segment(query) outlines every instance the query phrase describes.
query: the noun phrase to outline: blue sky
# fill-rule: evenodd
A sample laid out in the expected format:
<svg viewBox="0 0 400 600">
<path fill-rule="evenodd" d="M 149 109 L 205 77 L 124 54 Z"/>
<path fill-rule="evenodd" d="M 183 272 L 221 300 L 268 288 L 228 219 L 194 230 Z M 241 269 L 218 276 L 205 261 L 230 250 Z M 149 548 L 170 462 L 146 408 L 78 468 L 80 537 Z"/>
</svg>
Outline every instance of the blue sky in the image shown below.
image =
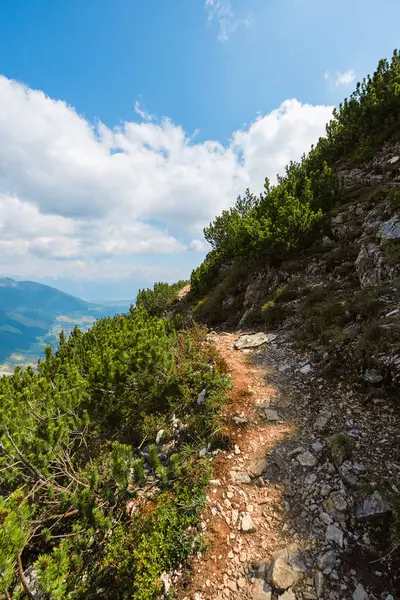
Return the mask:
<svg viewBox="0 0 400 600">
<path fill-rule="evenodd" d="M 377 61 L 398 46 L 399 3 L 394 0 L 360 0 L 328 2 L 323 0 L 120 0 L 22 0 L 0 4 L 0 166 L 0 273 L 46 281 L 88 297 L 116 298 L 133 296 L 138 285 L 184 277 L 201 261 L 206 250 L 201 231 L 216 213 L 230 205 L 247 186 L 258 192 L 265 176 L 273 177 L 289 160 L 298 158 L 323 132 L 332 107 L 351 92 L 357 80 L 375 68 Z"/>
</svg>

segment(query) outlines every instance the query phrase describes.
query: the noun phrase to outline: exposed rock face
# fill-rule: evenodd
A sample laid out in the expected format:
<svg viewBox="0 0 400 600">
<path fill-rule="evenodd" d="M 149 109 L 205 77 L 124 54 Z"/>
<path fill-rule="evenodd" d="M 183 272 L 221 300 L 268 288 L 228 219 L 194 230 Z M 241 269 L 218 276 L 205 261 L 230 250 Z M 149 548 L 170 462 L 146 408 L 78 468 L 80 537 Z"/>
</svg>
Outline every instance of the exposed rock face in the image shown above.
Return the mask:
<svg viewBox="0 0 400 600">
<path fill-rule="evenodd" d="M 394 241 L 400 240 L 400 218 L 396 215 L 389 220 L 381 224 L 380 228 L 379 233 L 382 239 L 387 240 Z"/>
<path fill-rule="evenodd" d="M 378 283 L 383 277 L 384 261 L 382 252 L 377 244 L 373 243 L 363 245 L 355 262 L 355 268 L 360 281 L 361 288 L 362 287 Z"/>
</svg>

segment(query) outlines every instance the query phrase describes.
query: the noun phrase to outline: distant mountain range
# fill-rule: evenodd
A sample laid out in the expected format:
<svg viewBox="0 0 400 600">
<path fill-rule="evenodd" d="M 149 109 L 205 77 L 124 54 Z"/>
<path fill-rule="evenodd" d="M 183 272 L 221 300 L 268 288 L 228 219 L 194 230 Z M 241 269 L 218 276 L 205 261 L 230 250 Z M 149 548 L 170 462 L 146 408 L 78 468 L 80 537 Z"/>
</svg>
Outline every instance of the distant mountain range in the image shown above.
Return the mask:
<svg viewBox="0 0 400 600">
<path fill-rule="evenodd" d="M 129 307 L 129 302 L 89 303 L 81 299 L 49 286 L 29 281 L 16 281 L 10 278 L 0 278 L 0 372 L 8 372 L 18 365 L 34 364 L 42 354 L 45 346 L 50 343 L 54 348 L 57 344 L 59 334 L 62 329 L 68 334 L 76 324 L 82 329 L 87 330 L 97 318 L 127 311 Z"/>
</svg>

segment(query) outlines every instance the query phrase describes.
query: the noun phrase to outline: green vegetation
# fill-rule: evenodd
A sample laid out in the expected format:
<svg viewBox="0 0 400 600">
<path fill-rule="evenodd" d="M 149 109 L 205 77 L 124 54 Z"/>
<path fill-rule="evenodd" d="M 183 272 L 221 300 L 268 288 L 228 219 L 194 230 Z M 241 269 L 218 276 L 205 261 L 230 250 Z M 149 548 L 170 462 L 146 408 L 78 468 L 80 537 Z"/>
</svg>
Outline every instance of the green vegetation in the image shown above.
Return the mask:
<svg viewBox="0 0 400 600">
<path fill-rule="evenodd" d="M 300 163 L 290 163 L 283 177 L 278 177 L 278 183 L 272 187 L 266 179 L 264 192 L 257 198 L 248 189 L 243 198 L 239 197 L 234 207 L 218 216 L 203 232 L 212 249 L 201 266 L 193 271 L 191 278 L 192 291 L 199 296 L 205 295 L 213 286 L 218 277 L 225 262 L 246 257 L 248 264 L 261 260 L 272 266 L 293 255 L 295 251 L 305 247 L 322 233 L 324 216 L 339 200 L 340 185 L 335 173 L 338 162 L 357 162 L 365 159 L 377 145 L 394 133 L 399 124 L 400 106 L 400 54 L 396 49 L 390 63 L 386 60 L 381 60 L 375 73 L 358 84 L 355 92 L 334 111 L 333 118 L 326 128 L 326 134 Z M 398 194 L 392 193 L 392 204 L 398 203 Z"/>
<path fill-rule="evenodd" d="M 0 378 L 0 596 L 17 598 L 30 597 L 24 570 L 33 567 L 34 583 L 48 599 L 101 598 L 146 600 L 156 598 L 162 588 L 161 574 L 176 567 L 200 545 L 199 515 L 204 502 L 209 469 L 207 459 L 198 459 L 198 451 L 220 437 L 219 410 L 229 380 L 214 348 L 205 343 L 205 331 L 198 326 L 177 332 L 171 321 L 153 316 L 143 308 L 143 300 L 129 314 L 98 320 L 88 332 L 83 333 L 76 327 L 68 339 L 62 333 L 56 354 L 49 347 L 37 371 L 16 369 L 13 376 Z M 147 293 L 145 299 L 162 311 L 162 303 Z M 205 402 L 198 406 L 196 396 L 206 388 Z"/>
<path fill-rule="evenodd" d="M 145 309 L 151 315 L 160 317 L 165 316 L 168 311 L 176 300 L 179 292 L 184 286 L 188 284 L 188 281 L 181 280 L 173 284 L 164 283 L 164 282 L 155 283 L 153 289 L 139 290 L 136 302 L 136 307 Z"/>
</svg>

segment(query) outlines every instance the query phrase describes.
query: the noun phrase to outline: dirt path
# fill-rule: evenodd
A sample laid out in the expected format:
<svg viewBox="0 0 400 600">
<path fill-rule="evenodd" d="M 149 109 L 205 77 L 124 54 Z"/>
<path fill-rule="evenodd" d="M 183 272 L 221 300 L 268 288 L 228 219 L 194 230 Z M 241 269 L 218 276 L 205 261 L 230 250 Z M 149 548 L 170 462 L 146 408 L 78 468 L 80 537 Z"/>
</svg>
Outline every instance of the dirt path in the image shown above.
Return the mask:
<svg viewBox="0 0 400 600">
<path fill-rule="evenodd" d="M 189 584 L 184 594 L 187 598 L 209 599 L 226 598 L 264 598 L 262 580 L 249 577 L 249 566 L 255 569 L 262 569 L 262 561 L 276 550 L 285 546 L 286 542 L 282 526 L 282 509 L 283 501 L 282 490 L 279 485 L 267 483 L 261 476 L 267 465 L 267 453 L 286 437 L 293 434 L 293 425 L 287 422 L 266 421 L 264 409 L 272 404 L 277 393 L 274 387 L 266 385 L 264 369 L 250 365 L 248 352 L 233 350 L 233 344 L 238 335 L 221 334 L 216 340 L 220 354 L 226 361 L 230 368 L 234 386 L 224 410 L 228 433 L 233 445 L 232 449 L 220 452 L 213 460 L 213 475 L 203 522 L 209 548 L 194 561 Z"/>
<path fill-rule="evenodd" d="M 182 574 L 178 598 L 182 600 L 246 599 L 251 600 L 392 600 L 400 597 L 399 551 L 387 550 L 393 531 L 392 509 L 386 500 L 400 490 L 400 465 L 394 451 L 400 425 L 400 410 L 379 397 L 367 402 L 365 394 L 341 376 L 329 379 L 320 376 L 311 354 L 301 355 L 293 346 L 288 335 L 281 332 L 267 343 L 253 350 L 235 350 L 234 345 L 240 334 L 213 334 L 209 336 L 230 368 L 234 384 L 224 411 L 225 430 L 232 443 L 229 448 L 212 454 L 213 473 L 202 523 L 207 547 Z"/>
</svg>

